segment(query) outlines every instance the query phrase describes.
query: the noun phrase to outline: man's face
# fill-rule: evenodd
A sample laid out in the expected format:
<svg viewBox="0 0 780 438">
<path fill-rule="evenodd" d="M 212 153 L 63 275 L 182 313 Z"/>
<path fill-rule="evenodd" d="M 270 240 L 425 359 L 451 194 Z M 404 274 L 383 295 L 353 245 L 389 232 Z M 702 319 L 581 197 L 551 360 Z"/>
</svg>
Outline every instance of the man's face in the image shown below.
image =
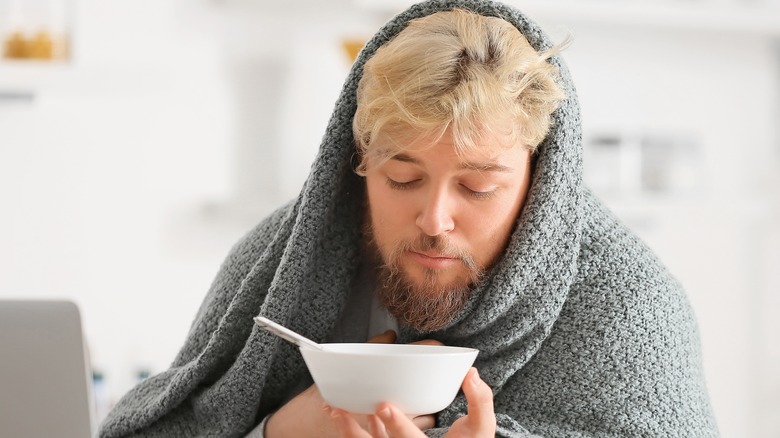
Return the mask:
<svg viewBox="0 0 780 438">
<path fill-rule="evenodd" d="M 411 144 L 407 150 L 376 166 L 369 162 L 366 177 L 369 210 L 368 235 L 383 264 L 380 274 L 379 292 L 381 301 L 401 321 L 424 331 L 436 330 L 450 321 L 466 302 L 468 294 L 483 273 L 495 263 L 505 248 L 527 193 L 530 182 L 530 153 L 519 144 L 506 145 L 508 140 L 487 135 L 482 138 L 477 149 L 459 158 L 454 149 L 450 131 L 433 145 L 423 140 Z"/>
</svg>

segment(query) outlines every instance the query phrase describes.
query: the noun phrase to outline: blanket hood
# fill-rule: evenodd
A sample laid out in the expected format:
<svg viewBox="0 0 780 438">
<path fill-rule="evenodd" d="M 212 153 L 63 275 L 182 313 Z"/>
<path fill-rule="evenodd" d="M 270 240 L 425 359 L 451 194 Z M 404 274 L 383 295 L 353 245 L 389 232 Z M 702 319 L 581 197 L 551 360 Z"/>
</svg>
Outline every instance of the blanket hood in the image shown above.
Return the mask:
<svg viewBox="0 0 780 438">
<path fill-rule="evenodd" d="M 558 55 L 549 61 L 559 68 L 559 85 L 567 97 L 553 114 L 551 130 L 537 151 L 530 191 L 505 255 L 493 269 L 488 281 L 474 293 L 465 308 L 448 327 L 438 333 L 426 335 L 407 327 L 402 327 L 400 341 L 409 342 L 429 335 L 454 345 L 469 345 L 479 338 L 484 355 L 492 355 L 521 339 L 504 339 L 490 348 L 485 343 L 484 335 L 487 330 L 497 333 L 525 333 L 537 342 L 548 332 L 562 305 L 576 273 L 582 224 L 582 153 L 580 111 L 575 89 L 566 66 Z M 314 229 L 322 230 L 333 229 L 332 220 L 345 222 L 358 229 L 364 181 L 353 173 L 355 146 L 351 124 L 356 108 L 356 91 L 365 63 L 378 49 L 405 28 L 409 21 L 441 11 L 461 8 L 487 16 L 498 17 L 514 25 L 539 53 L 554 45 L 540 28 L 520 11 L 497 2 L 476 0 L 434 0 L 416 4 L 384 25 L 360 52 L 344 85 L 317 156 L 297 206 L 298 218 L 309 217 L 308 212 L 330 212 L 313 218 L 316 223 L 299 223 L 293 235 Z M 513 320 L 503 320 L 501 315 L 513 314 Z M 516 328 L 502 331 L 505 324 Z M 526 344 L 530 356 L 535 349 Z"/>
</svg>

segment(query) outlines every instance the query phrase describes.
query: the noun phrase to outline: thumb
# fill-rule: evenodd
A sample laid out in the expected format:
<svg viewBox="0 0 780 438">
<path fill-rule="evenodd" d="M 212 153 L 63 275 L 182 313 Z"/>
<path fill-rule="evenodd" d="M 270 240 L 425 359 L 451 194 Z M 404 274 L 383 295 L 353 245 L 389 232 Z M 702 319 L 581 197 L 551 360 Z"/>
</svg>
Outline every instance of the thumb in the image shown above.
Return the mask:
<svg viewBox="0 0 780 438">
<path fill-rule="evenodd" d="M 391 330 L 388 330 L 383 333 L 379 335 L 373 337 L 368 340 L 368 343 L 377 343 L 392 344 L 396 342 L 397 335 L 395 331 Z"/>
<path fill-rule="evenodd" d="M 425 339 L 419 341 L 413 342 L 409 345 L 425 345 L 440 346 L 445 345 L 441 342 L 437 340 L 431 339 Z"/>
<path fill-rule="evenodd" d="M 496 421 L 493 403 L 493 394 L 491 388 L 480 377 L 477 369 L 472 367 L 463 382 L 462 388 L 466 397 L 468 404 L 468 421 L 475 430 L 484 431 L 487 435 L 491 436 L 495 433 Z"/>
</svg>

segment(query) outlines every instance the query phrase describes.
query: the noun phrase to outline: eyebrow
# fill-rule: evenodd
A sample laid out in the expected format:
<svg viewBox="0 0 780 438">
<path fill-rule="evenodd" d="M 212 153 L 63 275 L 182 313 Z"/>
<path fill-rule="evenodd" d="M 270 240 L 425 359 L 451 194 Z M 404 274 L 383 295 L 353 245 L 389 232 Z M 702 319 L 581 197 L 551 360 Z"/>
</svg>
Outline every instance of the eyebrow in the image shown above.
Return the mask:
<svg viewBox="0 0 780 438">
<path fill-rule="evenodd" d="M 507 166 L 489 162 L 466 162 L 459 165 L 459 169 L 487 172 L 498 172 L 507 173 L 512 172 L 512 168 Z M 393 160 L 420 165 L 422 164 L 420 160 L 403 153 L 399 153 L 390 158 Z"/>
</svg>

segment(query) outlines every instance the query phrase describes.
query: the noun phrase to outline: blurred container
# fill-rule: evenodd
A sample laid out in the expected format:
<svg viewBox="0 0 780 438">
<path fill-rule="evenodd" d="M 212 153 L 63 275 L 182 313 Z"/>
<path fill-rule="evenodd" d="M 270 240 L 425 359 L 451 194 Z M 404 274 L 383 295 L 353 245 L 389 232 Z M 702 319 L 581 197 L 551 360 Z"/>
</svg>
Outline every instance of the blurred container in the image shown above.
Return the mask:
<svg viewBox="0 0 780 438">
<path fill-rule="evenodd" d="M 362 49 L 365 45 L 366 41 L 365 39 L 355 38 L 344 38 L 341 43 L 344 50 L 348 58 L 350 63 L 354 62 Z"/>
<path fill-rule="evenodd" d="M 590 186 L 599 191 L 609 193 L 621 191 L 621 166 L 622 138 L 617 134 L 600 134 L 590 138 L 586 145 L 584 153 L 585 177 Z"/>
<path fill-rule="evenodd" d="M 96 420 L 99 422 L 105 418 L 112 407 L 105 380 L 105 378 L 102 372 L 95 370 L 92 374 L 94 397 Z"/>
<path fill-rule="evenodd" d="M 663 131 L 640 129 L 606 130 L 586 138 L 584 154 L 584 177 L 589 186 L 604 194 L 630 195 L 644 192 L 653 193 L 686 194 L 702 189 L 703 158 L 699 138 L 691 132 Z"/>
<path fill-rule="evenodd" d="M 0 1 L 0 38 L 2 38 L 2 57 L 6 59 L 19 60 L 63 61 L 70 58 L 69 41 L 70 26 L 69 19 L 72 0 L 8 0 L 4 2 Z"/>
<path fill-rule="evenodd" d="M 654 192 L 690 193 L 699 189 L 701 185 L 701 175 L 702 159 L 699 142 L 694 135 L 683 133 L 645 133 L 641 139 L 641 181 L 643 190 Z"/>
</svg>

